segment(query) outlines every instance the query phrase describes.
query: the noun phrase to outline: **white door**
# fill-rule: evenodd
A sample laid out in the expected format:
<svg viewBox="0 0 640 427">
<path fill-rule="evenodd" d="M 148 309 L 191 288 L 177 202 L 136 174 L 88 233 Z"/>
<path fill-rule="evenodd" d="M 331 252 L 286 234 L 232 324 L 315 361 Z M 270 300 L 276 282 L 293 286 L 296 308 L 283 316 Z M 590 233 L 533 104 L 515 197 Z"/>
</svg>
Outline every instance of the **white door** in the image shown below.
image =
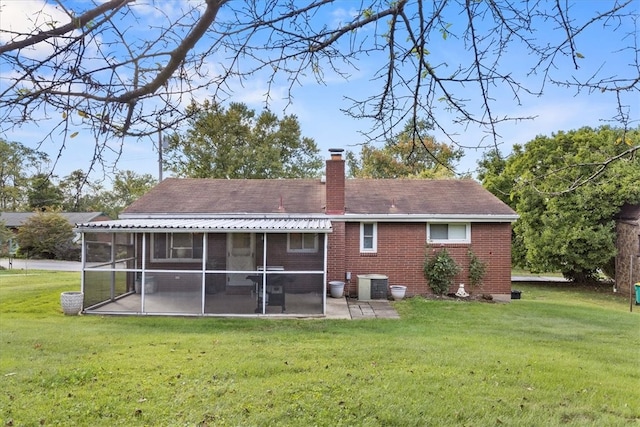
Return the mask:
<svg viewBox="0 0 640 427">
<path fill-rule="evenodd" d="M 227 270 L 246 271 L 255 270 L 255 233 L 227 233 Z M 247 279 L 247 273 L 227 273 L 227 286 L 250 286 L 254 283 Z"/>
</svg>

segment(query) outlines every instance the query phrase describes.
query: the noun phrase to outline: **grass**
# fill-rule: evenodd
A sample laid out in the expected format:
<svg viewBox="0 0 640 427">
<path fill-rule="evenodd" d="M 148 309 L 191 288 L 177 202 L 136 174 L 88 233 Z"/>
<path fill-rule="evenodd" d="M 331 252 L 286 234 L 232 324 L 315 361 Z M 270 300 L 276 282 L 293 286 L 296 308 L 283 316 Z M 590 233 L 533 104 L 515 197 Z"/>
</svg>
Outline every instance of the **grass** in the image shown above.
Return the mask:
<svg viewBox="0 0 640 427">
<path fill-rule="evenodd" d="M 135 317 L 63 316 L 59 304 L 59 292 L 79 289 L 79 273 L 31 271 L 30 275 L 0 271 L 0 421 L 5 425 L 179 425 L 208 426 L 243 425 L 397 426 L 498 425 L 640 425 L 639 310 L 630 314 L 628 300 L 610 294 L 566 286 L 547 287 L 535 284 L 518 284 L 523 299 L 506 304 L 425 300 L 418 297 L 394 303 L 402 320 L 295 320 Z"/>
</svg>

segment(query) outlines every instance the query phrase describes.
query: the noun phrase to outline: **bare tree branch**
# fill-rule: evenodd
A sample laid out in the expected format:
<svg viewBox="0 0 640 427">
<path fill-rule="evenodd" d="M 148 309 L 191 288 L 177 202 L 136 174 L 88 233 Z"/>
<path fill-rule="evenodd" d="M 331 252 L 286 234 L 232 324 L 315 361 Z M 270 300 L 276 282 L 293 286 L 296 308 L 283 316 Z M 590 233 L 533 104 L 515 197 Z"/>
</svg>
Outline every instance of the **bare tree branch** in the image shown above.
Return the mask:
<svg viewBox="0 0 640 427">
<path fill-rule="evenodd" d="M 5 53 L 22 49 L 29 47 L 55 37 L 61 36 L 69 33 L 73 31 L 87 27 L 90 22 L 100 16 L 105 14 L 110 11 L 115 11 L 136 0 L 110 0 L 80 16 L 71 20 L 71 22 L 48 31 L 39 31 L 22 40 L 10 42 L 0 47 L 0 55 Z"/>
<path fill-rule="evenodd" d="M 79 130 L 90 131 L 96 145 L 93 166 L 103 163 L 106 152 L 122 153 L 122 137 L 138 138 L 156 132 L 159 119 L 163 128 L 179 128 L 191 100 L 207 96 L 222 104 L 249 83 L 259 79 L 265 83 L 264 103 L 270 105 L 278 88 L 285 91 L 288 104 L 293 102 L 298 87 L 314 83 L 325 85 L 335 77 L 350 79 L 355 73 L 367 75 L 372 89 L 361 95 L 345 93 L 343 100 L 351 103 L 343 112 L 367 123 L 362 133 L 368 140 L 386 140 L 406 124 L 426 117 L 433 127 L 459 148 L 494 149 L 501 143 L 501 125 L 534 118 L 530 115 L 499 109 L 505 101 L 516 108 L 545 94 L 550 86 L 614 98 L 618 108 L 606 119 L 626 129 L 638 121 L 637 99 L 640 88 L 640 49 L 637 30 L 639 16 L 633 0 L 601 1 L 589 16 L 578 12 L 582 5 L 571 1 L 449 0 L 359 0 L 339 21 L 331 14 L 337 7 L 332 0 L 280 0 L 232 2 L 225 0 L 177 2 L 175 10 L 163 10 L 161 2 L 126 0 L 95 1 L 69 6 L 58 0 L 56 18 L 50 4 L 43 3 L 42 16 L 52 16 L 44 22 L 33 19 L 29 28 L 12 27 L 13 22 L 0 21 L 0 60 L 3 72 L 0 76 L 0 135 L 32 123 L 47 125 L 40 143 L 57 143 L 61 153 Z M 583 59 L 585 36 L 596 33 L 604 38 L 617 40 L 619 48 L 612 53 L 621 66 L 612 68 L 610 57 Z M 471 126 L 486 133 L 487 139 L 467 141 L 463 133 Z M 513 52 L 520 52 L 524 64 L 513 64 Z M 466 55 L 448 56 L 448 50 L 466 50 Z"/>
</svg>

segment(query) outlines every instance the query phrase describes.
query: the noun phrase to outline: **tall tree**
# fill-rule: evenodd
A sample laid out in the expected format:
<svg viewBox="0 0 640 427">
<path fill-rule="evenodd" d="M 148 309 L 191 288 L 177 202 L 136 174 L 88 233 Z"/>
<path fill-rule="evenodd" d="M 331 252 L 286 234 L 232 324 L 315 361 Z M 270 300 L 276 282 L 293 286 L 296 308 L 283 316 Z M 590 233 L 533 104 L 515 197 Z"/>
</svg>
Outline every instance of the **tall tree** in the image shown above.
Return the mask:
<svg viewBox="0 0 640 427">
<path fill-rule="evenodd" d="M 624 203 L 640 203 L 640 159 L 638 155 L 629 153 L 628 148 L 640 143 L 640 128 L 629 131 L 603 126 L 596 129 L 587 127 L 567 132 L 558 132 L 550 137 L 540 136 L 529 142 L 508 159 L 503 170 L 486 168 L 483 182 L 504 190 L 507 182 L 512 183 L 509 202 L 521 216 L 514 226 L 516 263 L 538 271 L 561 271 L 566 277 L 577 280 L 593 279 L 599 270 L 611 271 L 611 263 L 615 254 L 614 216 Z M 501 173 L 497 177 L 493 175 L 494 171 Z"/>
<path fill-rule="evenodd" d="M 403 177 L 426 178 L 446 178 L 455 176 L 455 162 L 461 159 L 463 155 L 463 151 L 455 146 L 437 142 L 433 137 L 426 133 L 433 128 L 424 120 L 420 120 L 417 125 L 408 122 L 403 131 L 392 140 L 387 141 L 383 148 L 378 149 L 367 144 L 362 146 L 359 159 L 352 151 L 347 152 L 346 157 L 350 175 L 359 178 L 398 178 Z"/>
<path fill-rule="evenodd" d="M 177 10 L 164 10 L 164 1 L 139 5 L 133 0 L 110 0 L 102 2 L 43 2 L 41 11 L 27 11 L 27 2 L 5 2 L 2 16 L 16 6 L 28 13 L 23 19 L 2 19 L 0 30 L 0 61 L 13 72 L 4 74 L 0 98 L 0 120 L 2 132 L 32 122 L 43 126 L 42 141 L 58 141 L 62 149 L 80 131 L 90 129 L 98 146 L 94 162 L 102 161 L 102 148 L 123 136 L 138 137 L 156 132 L 158 118 L 164 127 L 175 128 L 184 120 L 181 105 L 204 89 L 219 103 L 233 98 L 235 89 L 257 79 L 267 82 L 264 101 L 271 101 L 278 86 L 292 102 L 297 87 L 314 80 L 323 85 L 337 77 L 365 74 L 371 81 L 370 91 L 363 95 L 344 93 L 353 104 L 344 110 L 354 118 L 371 120 L 368 137 L 387 136 L 411 117 L 414 123 L 423 115 L 455 143 L 461 143 L 453 124 L 476 126 L 488 132 L 490 139 L 472 148 L 493 147 L 500 142 L 498 129 L 502 123 L 534 117 L 516 113 L 502 113 L 536 101 L 550 89 L 590 93 L 594 104 L 608 98 L 616 104 L 606 117 L 626 129 L 638 115 L 637 99 L 640 88 L 640 46 L 637 29 L 637 0 L 587 2 L 559 1 L 555 2 L 373 0 L 356 4 L 351 11 L 340 10 L 332 0 L 287 1 L 254 1 L 204 0 L 200 2 L 178 2 Z M 609 43 L 607 52 L 595 52 L 594 38 Z M 370 56 L 381 62 L 373 68 L 361 62 Z M 51 118 L 45 130 L 44 116 Z M 153 19 L 151 26 L 139 24 Z"/>
<path fill-rule="evenodd" d="M 27 196 L 28 198 L 28 205 L 31 210 L 43 211 L 47 209 L 57 209 L 61 208 L 63 201 L 63 195 L 61 190 L 56 184 L 52 182 L 51 177 L 45 173 L 38 173 L 30 178 L 30 183 Z"/>
<path fill-rule="evenodd" d="M 499 150 L 495 149 L 484 153 L 478 162 L 477 177 L 482 183 L 484 187 L 507 204 L 515 208 L 515 204 L 511 200 L 513 186 L 515 181 L 513 177 L 507 175 L 505 171 L 507 164 L 507 159 L 503 156 Z M 517 156 L 521 154 L 523 148 L 519 145 L 514 145 L 513 150 L 513 156 Z"/>
<path fill-rule="evenodd" d="M 281 119 L 269 111 L 263 111 L 258 115 L 244 104 L 232 103 L 228 108 L 206 101 L 201 104 L 193 103 L 189 108 L 189 128 L 184 135 L 173 135 L 165 152 L 165 162 L 169 169 L 179 176 L 197 178 L 296 178 L 317 176 L 322 166 L 322 160 L 318 154 L 319 150 L 312 139 L 301 136 L 300 126 L 295 116 L 286 116 Z"/>
<path fill-rule="evenodd" d="M 28 187 L 30 175 L 38 170 L 38 166 L 47 162 L 49 157 L 46 154 L 29 148 L 17 142 L 8 142 L 0 137 L 0 210 L 7 211 L 16 211 L 24 208 L 27 201 L 25 197 Z"/>
<path fill-rule="evenodd" d="M 111 190 L 103 190 L 92 204 L 93 209 L 104 213 L 111 218 L 116 219 L 122 210 L 157 184 L 157 180 L 151 174 L 138 174 L 133 171 L 127 170 L 117 172 L 113 181 Z"/>
<path fill-rule="evenodd" d="M 72 172 L 61 180 L 59 184 L 59 188 L 63 196 L 62 207 L 63 211 L 80 212 L 96 211 L 96 206 L 100 195 L 102 191 L 102 186 L 97 183 L 89 181 L 88 174 L 84 171 L 79 169 Z"/>
</svg>

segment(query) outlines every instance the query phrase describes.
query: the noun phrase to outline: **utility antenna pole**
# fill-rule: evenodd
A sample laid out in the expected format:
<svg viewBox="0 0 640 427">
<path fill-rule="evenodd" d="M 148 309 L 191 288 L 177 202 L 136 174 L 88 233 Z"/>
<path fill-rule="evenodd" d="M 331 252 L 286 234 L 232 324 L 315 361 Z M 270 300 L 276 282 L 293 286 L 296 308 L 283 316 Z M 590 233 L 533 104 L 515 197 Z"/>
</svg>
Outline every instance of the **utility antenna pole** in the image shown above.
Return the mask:
<svg viewBox="0 0 640 427">
<path fill-rule="evenodd" d="M 162 121 L 158 120 L 158 157 L 159 175 L 158 173 L 159 178 L 159 182 L 162 182 L 163 178 L 162 152 L 163 146 L 162 135 L 161 122 Z"/>
</svg>

